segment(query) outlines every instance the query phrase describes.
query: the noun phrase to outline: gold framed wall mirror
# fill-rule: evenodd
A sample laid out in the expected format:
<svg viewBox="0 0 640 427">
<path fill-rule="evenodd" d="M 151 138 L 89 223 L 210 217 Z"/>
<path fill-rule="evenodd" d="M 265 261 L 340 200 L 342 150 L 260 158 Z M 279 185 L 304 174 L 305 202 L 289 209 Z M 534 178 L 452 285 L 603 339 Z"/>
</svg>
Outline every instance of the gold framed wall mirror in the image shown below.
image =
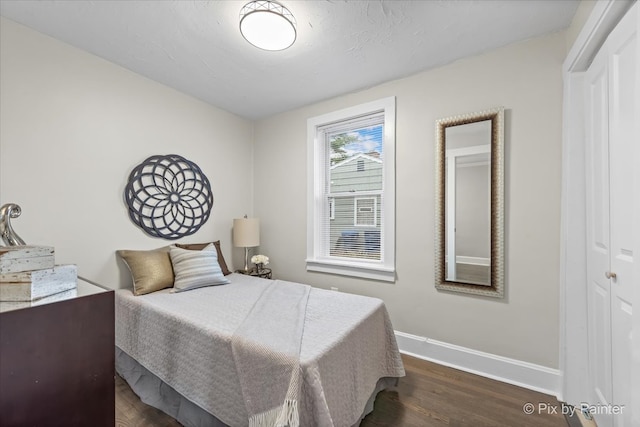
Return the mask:
<svg viewBox="0 0 640 427">
<path fill-rule="evenodd" d="M 436 289 L 499 298 L 504 297 L 504 108 L 496 108 L 489 110 L 436 120 L 436 169 L 435 280 Z"/>
</svg>

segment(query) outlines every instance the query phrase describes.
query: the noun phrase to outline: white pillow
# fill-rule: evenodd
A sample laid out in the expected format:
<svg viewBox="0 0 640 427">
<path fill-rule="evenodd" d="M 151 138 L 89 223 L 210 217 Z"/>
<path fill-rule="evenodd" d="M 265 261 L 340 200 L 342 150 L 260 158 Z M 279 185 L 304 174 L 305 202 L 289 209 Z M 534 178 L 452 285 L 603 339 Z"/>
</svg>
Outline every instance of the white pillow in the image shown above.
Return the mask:
<svg viewBox="0 0 640 427">
<path fill-rule="evenodd" d="M 231 283 L 225 277 L 218 262 L 217 253 L 214 244 L 210 244 L 203 249 L 198 251 L 183 249 L 173 246 L 170 249 L 170 256 L 175 276 L 173 292 L 180 292 L 206 286 L 220 285 Z"/>
</svg>

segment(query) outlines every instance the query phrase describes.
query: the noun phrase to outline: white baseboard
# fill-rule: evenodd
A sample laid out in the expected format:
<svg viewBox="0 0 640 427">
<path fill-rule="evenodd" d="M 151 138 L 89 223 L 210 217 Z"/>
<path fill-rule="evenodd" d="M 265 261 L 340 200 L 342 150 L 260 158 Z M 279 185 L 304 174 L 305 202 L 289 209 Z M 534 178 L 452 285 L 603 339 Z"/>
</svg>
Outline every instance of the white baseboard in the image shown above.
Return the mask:
<svg viewBox="0 0 640 427">
<path fill-rule="evenodd" d="M 467 256 L 456 256 L 456 263 L 459 264 L 480 265 L 481 266 L 490 266 L 490 258 L 475 257 Z M 445 262 L 448 261 L 448 257 L 445 254 Z"/>
<path fill-rule="evenodd" d="M 490 259 L 488 258 L 475 257 L 467 256 L 457 256 L 456 259 L 456 263 L 461 264 L 465 264 L 485 266 L 490 266 Z"/>
<path fill-rule="evenodd" d="M 405 354 L 482 376 L 547 394 L 560 397 L 561 374 L 559 370 L 505 357 L 479 351 L 435 340 L 401 332 L 395 331 L 396 337 L 400 351 Z"/>
</svg>

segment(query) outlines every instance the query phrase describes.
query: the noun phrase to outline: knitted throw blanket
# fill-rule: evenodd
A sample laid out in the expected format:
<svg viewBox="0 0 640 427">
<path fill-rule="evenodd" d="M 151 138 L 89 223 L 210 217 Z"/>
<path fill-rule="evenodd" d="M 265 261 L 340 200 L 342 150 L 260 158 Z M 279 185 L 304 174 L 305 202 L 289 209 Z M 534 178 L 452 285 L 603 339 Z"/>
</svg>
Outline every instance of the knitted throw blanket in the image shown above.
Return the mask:
<svg viewBox="0 0 640 427">
<path fill-rule="evenodd" d="M 232 351 L 245 405 L 249 416 L 249 427 L 299 427 L 298 405 L 302 378 L 300 363 L 300 350 L 310 286 L 276 280 L 266 285 L 263 293 L 232 337 Z"/>
</svg>

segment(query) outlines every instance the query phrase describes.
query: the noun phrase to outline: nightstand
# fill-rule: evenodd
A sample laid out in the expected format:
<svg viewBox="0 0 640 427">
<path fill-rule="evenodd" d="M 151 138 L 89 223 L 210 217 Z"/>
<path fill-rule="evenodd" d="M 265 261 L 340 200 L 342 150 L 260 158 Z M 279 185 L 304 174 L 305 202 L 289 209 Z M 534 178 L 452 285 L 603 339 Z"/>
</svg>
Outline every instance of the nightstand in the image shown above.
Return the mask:
<svg viewBox="0 0 640 427">
<path fill-rule="evenodd" d="M 256 267 L 254 267 L 247 271 L 243 270 L 237 270 L 234 272 L 238 273 L 267 279 L 271 279 L 272 277 L 272 270 L 269 268 L 263 268 L 259 271 L 258 272 Z"/>
</svg>

